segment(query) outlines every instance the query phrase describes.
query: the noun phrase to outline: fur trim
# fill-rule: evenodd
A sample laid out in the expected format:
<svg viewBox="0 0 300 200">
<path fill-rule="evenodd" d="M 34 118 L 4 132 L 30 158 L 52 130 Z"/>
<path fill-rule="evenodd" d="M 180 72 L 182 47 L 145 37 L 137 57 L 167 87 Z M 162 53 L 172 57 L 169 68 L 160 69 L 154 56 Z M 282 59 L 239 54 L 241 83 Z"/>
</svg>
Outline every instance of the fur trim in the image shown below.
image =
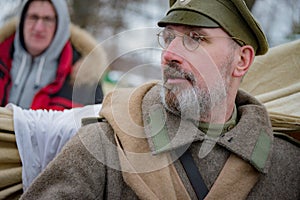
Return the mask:
<svg viewBox="0 0 300 200">
<path fill-rule="evenodd" d="M 70 26 L 70 31 L 71 35 L 70 38 L 71 42 L 77 50 L 83 54 L 83 56 L 85 56 L 96 47 L 97 43 L 97 41 L 86 31 L 82 29 L 79 26 L 72 24 Z"/>
<path fill-rule="evenodd" d="M 0 43 L 1 43 L 13 34 L 14 34 L 16 30 L 16 26 L 18 22 L 18 19 L 16 18 L 12 18 L 12 19 L 3 25 L 0 30 Z"/>
<path fill-rule="evenodd" d="M 71 78 L 72 83 L 81 85 L 82 84 L 92 84 L 96 82 L 99 82 L 103 74 L 107 67 L 107 61 L 106 54 L 104 50 L 101 45 L 97 43 L 97 42 L 88 32 L 73 24 L 72 23 L 70 27 L 71 33 L 71 42 L 74 46 L 77 51 L 81 53 L 83 57 L 75 64 Z"/>
<path fill-rule="evenodd" d="M 72 44 L 75 48 L 83 57 L 77 61 L 74 66 L 71 76 L 71 84 L 84 85 L 90 85 L 99 82 L 103 74 L 107 67 L 107 61 L 106 54 L 104 50 L 101 45 L 98 45 L 97 41 L 93 37 L 93 36 L 86 31 L 75 25 L 71 23 L 70 28 L 71 35 L 70 40 Z M 0 42 L 2 42 L 16 32 L 16 28 L 18 23 L 18 18 L 14 18 L 7 22 L 0 30 Z"/>
</svg>

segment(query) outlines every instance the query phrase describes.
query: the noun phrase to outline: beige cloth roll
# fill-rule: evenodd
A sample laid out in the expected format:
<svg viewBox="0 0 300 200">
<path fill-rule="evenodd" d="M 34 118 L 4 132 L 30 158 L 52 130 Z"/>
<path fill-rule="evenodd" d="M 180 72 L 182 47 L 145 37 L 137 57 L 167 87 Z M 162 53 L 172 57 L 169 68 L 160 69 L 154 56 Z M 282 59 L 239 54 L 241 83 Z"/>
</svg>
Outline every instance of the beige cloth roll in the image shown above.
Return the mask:
<svg viewBox="0 0 300 200">
<path fill-rule="evenodd" d="M 271 48 L 267 54 L 255 58 L 255 60 L 248 73 L 245 77 L 240 87 L 253 95 L 265 105 L 270 115 L 272 125 L 275 131 L 290 133 L 295 137 L 300 140 L 300 65 L 300 39 L 292 42 L 287 43 Z"/>
<path fill-rule="evenodd" d="M 13 127 L 13 115 L 12 111 L 6 108 L 0 107 L 0 199 L 18 199 L 18 198 L 22 192 L 22 166 L 21 161 L 17 147 L 16 140 Z"/>
</svg>

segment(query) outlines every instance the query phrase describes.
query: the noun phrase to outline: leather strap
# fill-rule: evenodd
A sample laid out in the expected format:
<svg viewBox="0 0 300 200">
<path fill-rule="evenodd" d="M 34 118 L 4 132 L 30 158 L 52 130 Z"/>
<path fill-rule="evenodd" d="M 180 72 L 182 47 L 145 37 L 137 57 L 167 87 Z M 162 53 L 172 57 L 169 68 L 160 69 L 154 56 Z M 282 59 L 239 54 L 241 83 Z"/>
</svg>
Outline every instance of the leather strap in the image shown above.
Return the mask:
<svg viewBox="0 0 300 200">
<path fill-rule="evenodd" d="M 187 175 L 192 186 L 199 200 L 201 200 L 205 198 L 209 191 L 203 180 L 203 179 L 196 165 L 190 152 L 188 150 L 184 152 L 184 153 L 180 158 L 180 162 L 181 162 Z"/>
</svg>

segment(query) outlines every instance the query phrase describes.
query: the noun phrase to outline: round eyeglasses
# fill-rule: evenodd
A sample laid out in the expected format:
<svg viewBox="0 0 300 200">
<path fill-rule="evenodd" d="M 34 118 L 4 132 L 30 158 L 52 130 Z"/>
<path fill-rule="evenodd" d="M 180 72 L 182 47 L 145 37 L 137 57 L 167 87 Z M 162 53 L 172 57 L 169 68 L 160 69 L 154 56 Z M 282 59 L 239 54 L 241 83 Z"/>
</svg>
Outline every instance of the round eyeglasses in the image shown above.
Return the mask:
<svg viewBox="0 0 300 200">
<path fill-rule="evenodd" d="M 26 21 L 30 24 L 35 24 L 41 19 L 44 26 L 49 27 L 53 26 L 56 22 L 56 17 L 46 16 L 40 16 L 33 14 L 27 14 L 25 20 L 26 18 Z"/>
<path fill-rule="evenodd" d="M 157 34 L 158 38 L 158 42 L 160 46 L 164 49 L 168 48 L 168 47 L 173 40 L 177 37 L 181 37 L 183 45 L 187 50 L 192 51 L 196 50 L 199 46 L 201 42 L 209 39 L 210 38 L 228 38 L 232 39 L 237 42 L 240 46 L 243 46 L 247 44 L 242 40 L 238 38 L 234 37 L 226 36 L 207 36 L 201 35 L 197 32 L 196 31 L 192 31 L 186 34 L 181 34 L 170 29 L 165 28 L 167 29 L 164 29 Z"/>
</svg>

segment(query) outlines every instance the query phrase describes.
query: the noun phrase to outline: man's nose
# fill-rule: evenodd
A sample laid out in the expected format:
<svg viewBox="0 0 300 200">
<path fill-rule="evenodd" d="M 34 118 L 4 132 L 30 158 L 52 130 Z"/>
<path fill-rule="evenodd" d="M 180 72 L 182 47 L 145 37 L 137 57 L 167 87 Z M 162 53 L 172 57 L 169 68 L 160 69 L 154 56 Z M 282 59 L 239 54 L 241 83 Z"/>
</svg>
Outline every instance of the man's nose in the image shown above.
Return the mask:
<svg viewBox="0 0 300 200">
<path fill-rule="evenodd" d="M 37 30 L 41 30 L 45 29 L 45 24 L 43 20 L 44 19 L 39 18 L 34 25 L 34 28 Z"/>
<path fill-rule="evenodd" d="M 179 62 L 177 63 L 182 63 L 183 57 L 182 53 L 181 53 L 183 48 L 182 41 L 180 37 L 175 37 L 170 43 L 167 48 L 164 49 L 162 53 L 162 62 L 167 62 L 165 63 L 172 61 Z"/>
</svg>

